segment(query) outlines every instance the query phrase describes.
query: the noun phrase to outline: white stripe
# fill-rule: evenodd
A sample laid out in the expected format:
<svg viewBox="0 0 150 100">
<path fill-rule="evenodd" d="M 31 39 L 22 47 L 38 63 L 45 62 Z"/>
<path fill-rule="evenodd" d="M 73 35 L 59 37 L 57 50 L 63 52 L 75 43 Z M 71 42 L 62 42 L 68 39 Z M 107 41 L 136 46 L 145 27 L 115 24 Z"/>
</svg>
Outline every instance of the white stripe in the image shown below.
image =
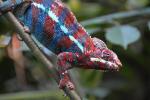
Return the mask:
<svg viewBox="0 0 150 100">
<path fill-rule="evenodd" d="M 81 50 L 83 53 L 83 47 L 73 36 L 69 35 L 70 40 L 72 40 Z M 68 29 L 64 26 L 62 26 L 64 25 L 60 26 L 63 32 L 66 34 L 68 33 Z"/>
<path fill-rule="evenodd" d="M 73 36 L 69 35 L 69 38 L 73 41 L 74 41 L 76 45 L 80 48 L 82 52 L 84 51 L 83 47 Z"/>
<path fill-rule="evenodd" d="M 48 14 L 55 22 L 59 22 L 58 19 L 58 17 L 52 12 L 50 8 L 49 9 Z M 46 8 L 41 4 L 36 3 L 36 2 L 31 3 L 36 7 L 42 9 L 44 11 L 46 11 Z"/>
<path fill-rule="evenodd" d="M 105 63 L 107 62 L 103 59 L 97 58 L 91 58 L 89 59 L 93 62 L 97 61 L 95 62 L 100 62 Z"/>
<path fill-rule="evenodd" d="M 68 33 L 68 29 L 64 26 L 62 25 L 60 26 L 63 32 L 67 34 Z"/>
<path fill-rule="evenodd" d="M 58 23 L 59 21 L 57 16 L 52 12 L 50 8 L 49 9 L 48 14 L 54 21 Z"/>
<path fill-rule="evenodd" d="M 36 2 L 31 3 L 36 7 L 41 9 L 45 11 L 45 7 L 43 5 L 35 3 Z"/>
<path fill-rule="evenodd" d="M 63 25 L 62 26 L 59 22 L 58 18 L 59 19 L 51 10 L 49 7 L 48 14 L 55 22 L 56 22 L 60 24 L 60 25 L 61 30 L 67 35 L 68 35 L 68 31 L 69 32 L 67 28 Z M 82 45 L 80 44 L 82 43 L 78 43 L 80 42 L 76 40 L 73 36 L 69 35 L 70 40 L 72 40 L 81 50 L 83 53 L 83 49 L 84 50 Z M 44 11 L 46 11 L 46 8 L 41 4 L 39 4 L 35 2 L 31 3 L 36 7 L 42 9 Z"/>
</svg>

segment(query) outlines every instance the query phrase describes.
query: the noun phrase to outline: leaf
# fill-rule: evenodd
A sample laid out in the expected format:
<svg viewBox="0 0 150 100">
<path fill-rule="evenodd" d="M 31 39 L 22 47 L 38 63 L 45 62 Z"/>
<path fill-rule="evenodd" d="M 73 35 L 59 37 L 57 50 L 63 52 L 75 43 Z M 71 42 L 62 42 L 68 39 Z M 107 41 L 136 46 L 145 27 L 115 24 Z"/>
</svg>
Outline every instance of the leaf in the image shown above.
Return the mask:
<svg viewBox="0 0 150 100">
<path fill-rule="evenodd" d="M 150 31 L 150 21 L 148 21 L 148 28 Z"/>
<path fill-rule="evenodd" d="M 0 35 L 0 48 L 2 48 L 6 47 L 9 43 L 11 39 L 11 37 L 6 35 Z"/>
<path fill-rule="evenodd" d="M 145 6 L 149 3 L 149 0 L 127 0 L 127 7 L 132 9 L 133 8 L 141 8 Z"/>
<path fill-rule="evenodd" d="M 140 38 L 140 31 L 135 27 L 127 25 L 123 25 L 125 26 L 117 26 L 107 29 L 106 34 L 106 39 L 112 43 L 122 46 L 126 49 L 127 49 L 127 46 L 132 43 L 136 41 Z"/>
</svg>

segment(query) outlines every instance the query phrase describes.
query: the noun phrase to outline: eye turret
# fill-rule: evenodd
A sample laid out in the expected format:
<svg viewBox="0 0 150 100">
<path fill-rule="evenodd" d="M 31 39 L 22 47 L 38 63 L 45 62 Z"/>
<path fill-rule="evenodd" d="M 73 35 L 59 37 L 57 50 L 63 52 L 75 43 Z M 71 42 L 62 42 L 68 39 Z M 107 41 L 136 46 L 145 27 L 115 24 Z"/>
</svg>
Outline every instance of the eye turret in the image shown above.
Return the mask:
<svg viewBox="0 0 150 100">
<path fill-rule="evenodd" d="M 92 39 L 95 47 L 99 49 L 107 48 L 106 44 L 101 40 L 95 37 L 93 38 Z"/>
</svg>

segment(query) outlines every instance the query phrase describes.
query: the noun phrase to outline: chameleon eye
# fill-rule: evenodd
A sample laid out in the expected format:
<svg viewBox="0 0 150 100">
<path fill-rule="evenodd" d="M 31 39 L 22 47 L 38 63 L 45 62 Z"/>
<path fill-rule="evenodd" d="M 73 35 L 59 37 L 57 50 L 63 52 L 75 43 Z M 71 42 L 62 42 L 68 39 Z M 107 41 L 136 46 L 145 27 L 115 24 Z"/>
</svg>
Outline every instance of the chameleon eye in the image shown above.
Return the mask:
<svg viewBox="0 0 150 100">
<path fill-rule="evenodd" d="M 103 50 L 102 53 L 102 57 L 107 57 L 111 56 L 111 53 L 109 51 L 105 50 Z"/>
<path fill-rule="evenodd" d="M 105 57 L 106 56 L 110 56 L 110 54 L 106 52 L 104 52 Z"/>
</svg>

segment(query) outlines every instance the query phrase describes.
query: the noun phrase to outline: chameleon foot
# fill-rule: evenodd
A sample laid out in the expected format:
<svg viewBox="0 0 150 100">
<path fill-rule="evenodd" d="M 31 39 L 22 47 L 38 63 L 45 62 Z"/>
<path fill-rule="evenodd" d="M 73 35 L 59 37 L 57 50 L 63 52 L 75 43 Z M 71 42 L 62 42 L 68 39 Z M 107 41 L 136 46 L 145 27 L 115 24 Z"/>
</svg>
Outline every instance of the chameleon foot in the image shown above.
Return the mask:
<svg viewBox="0 0 150 100">
<path fill-rule="evenodd" d="M 30 30 L 29 27 L 25 26 L 24 27 L 24 31 L 29 34 L 30 34 Z"/>
<path fill-rule="evenodd" d="M 66 87 L 71 90 L 74 90 L 75 89 L 74 84 L 70 81 L 66 79 L 61 79 L 59 83 L 59 88 L 62 89 Z"/>
<path fill-rule="evenodd" d="M 74 84 L 73 83 L 69 81 L 69 82 L 66 83 L 66 87 L 70 89 L 70 90 L 74 90 Z"/>
</svg>

